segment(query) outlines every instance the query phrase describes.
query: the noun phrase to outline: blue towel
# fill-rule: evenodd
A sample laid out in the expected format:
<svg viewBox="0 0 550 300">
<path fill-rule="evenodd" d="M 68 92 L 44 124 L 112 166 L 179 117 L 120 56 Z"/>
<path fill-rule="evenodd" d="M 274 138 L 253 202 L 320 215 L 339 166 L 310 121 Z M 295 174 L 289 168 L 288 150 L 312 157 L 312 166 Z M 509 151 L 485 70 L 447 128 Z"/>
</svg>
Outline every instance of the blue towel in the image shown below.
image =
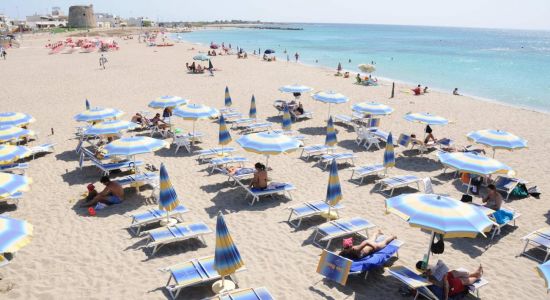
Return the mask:
<svg viewBox="0 0 550 300">
<path fill-rule="evenodd" d="M 376 253 L 366 256 L 359 260 L 353 261 L 351 267 L 350 272 L 365 272 L 375 268 L 381 267 L 398 251 L 398 247 L 390 244 Z"/>
<path fill-rule="evenodd" d="M 493 217 L 494 217 L 496 222 L 500 225 L 504 224 L 512 220 L 514 216 L 512 212 L 504 210 L 501 209 L 493 213 Z"/>
</svg>

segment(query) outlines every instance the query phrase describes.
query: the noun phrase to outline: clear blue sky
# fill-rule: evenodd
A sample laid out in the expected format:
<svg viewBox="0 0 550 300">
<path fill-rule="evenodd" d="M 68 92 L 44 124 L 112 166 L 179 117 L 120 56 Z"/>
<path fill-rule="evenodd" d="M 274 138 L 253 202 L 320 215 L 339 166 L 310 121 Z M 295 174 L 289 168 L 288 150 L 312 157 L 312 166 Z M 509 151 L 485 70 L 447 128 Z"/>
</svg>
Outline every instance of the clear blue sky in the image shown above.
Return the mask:
<svg viewBox="0 0 550 300">
<path fill-rule="evenodd" d="M 272 1 L 250 0 L 147 0 L 92 0 L 81 2 L 58 0 L 0 0 L 0 11 L 14 17 L 22 18 L 26 15 L 49 12 L 52 6 L 60 6 L 67 14 L 69 5 L 93 3 L 96 12 L 107 12 L 123 16 L 147 16 L 155 20 L 174 21 L 178 20 L 193 21 L 224 19 L 237 19 L 282 22 L 311 22 L 389 24 L 503 28 L 532 29 L 550 30 L 550 0 L 402 0 L 282 0 Z"/>
</svg>

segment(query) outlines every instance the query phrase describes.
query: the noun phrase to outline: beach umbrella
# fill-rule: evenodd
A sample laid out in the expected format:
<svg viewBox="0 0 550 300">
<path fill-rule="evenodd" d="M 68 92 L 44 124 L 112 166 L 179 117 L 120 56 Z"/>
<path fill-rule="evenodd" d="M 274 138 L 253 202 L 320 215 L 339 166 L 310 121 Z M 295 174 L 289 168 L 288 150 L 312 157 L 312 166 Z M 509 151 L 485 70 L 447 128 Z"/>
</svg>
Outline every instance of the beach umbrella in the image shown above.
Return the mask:
<svg viewBox="0 0 550 300">
<path fill-rule="evenodd" d="M 115 135 L 121 133 L 121 131 L 134 129 L 140 125 L 129 121 L 119 120 L 107 120 L 109 121 L 102 122 L 89 127 L 84 130 L 84 135 Z"/>
<path fill-rule="evenodd" d="M 263 52 L 266 54 L 274 54 L 275 52 L 275 51 L 271 49 L 267 49 Z"/>
<path fill-rule="evenodd" d="M 222 146 L 221 150 L 222 156 L 223 154 L 223 146 L 229 144 L 232 140 L 230 133 L 227 128 L 226 124 L 225 119 L 222 114 L 219 119 L 219 140 L 218 144 Z"/>
<path fill-rule="evenodd" d="M 266 167 L 268 164 L 270 155 L 286 154 L 297 150 L 300 146 L 300 142 L 293 137 L 282 134 L 270 132 L 262 132 L 258 133 L 254 133 L 242 136 L 235 141 L 246 151 L 258 154 L 262 154 L 266 156 Z"/>
<path fill-rule="evenodd" d="M 0 125 L 0 143 L 7 142 L 12 140 L 16 140 L 22 138 L 35 135 L 35 132 L 31 130 L 19 127 L 7 125 Z"/>
<path fill-rule="evenodd" d="M 117 109 L 107 108 L 95 107 L 73 116 L 75 121 L 84 122 L 96 122 L 105 120 L 110 119 L 115 119 L 123 115 L 125 113 Z"/>
<path fill-rule="evenodd" d="M 164 163 L 161 163 L 160 170 L 160 178 L 159 201 L 159 208 L 167 212 L 166 214 L 167 218 L 165 222 L 161 222 L 163 226 L 172 225 L 178 222 L 177 220 L 169 218 L 170 211 L 174 210 L 180 203 L 177 195 L 175 190 L 172 185 L 167 171 L 165 167 Z"/>
<path fill-rule="evenodd" d="M 405 120 L 412 122 L 420 123 L 428 125 L 446 125 L 450 122 L 448 120 L 442 117 L 430 114 L 431 113 L 409 113 L 404 116 Z"/>
<path fill-rule="evenodd" d="M 213 68 L 214 68 L 212 63 L 210 59 L 209 60 L 209 64 L 208 69 L 213 70 Z"/>
<path fill-rule="evenodd" d="M 29 148 L 21 146 L 5 145 L 0 145 L 0 165 L 5 164 L 9 164 L 20 159 L 22 159 L 28 157 L 32 155 L 32 151 Z"/>
<path fill-rule="evenodd" d="M 292 122 L 288 106 L 285 105 L 284 110 L 282 122 L 282 129 L 285 131 L 289 131 L 291 130 Z"/>
<path fill-rule="evenodd" d="M 390 114 L 395 110 L 389 106 L 380 103 L 372 102 L 362 102 L 352 105 L 352 110 L 360 113 L 372 115 L 388 115 Z"/>
<path fill-rule="evenodd" d="M 32 182 L 32 179 L 22 175 L 13 174 L 9 173 L 4 173 L 0 172 L 0 199 L 8 197 L 15 193 L 20 192 L 27 191 L 29 190 L 29 186 Z"/>
<path fill-rule="evenodd" d="M 249 118 L 251 119 L 255 119 L 257 118 L 257 114 L 256 103 L 255 97 L 256 96 L 252 95 L 249 112 Z"/>
<path fill-rule="evenodd" d="M 308 86 L 295 84 L 293 85 L 286 85 L 282 87 L 279 88 L 279 91 L 286 93 L 303 93 L 308 92 L 314 90 Z"/>
<path fill-rule="evenodd" d="M 359 64 L 357 68 L 363 72 L 367 73 L 371 73 L 375 71 L 376 69 L 376 67 L 374 65 L 370 64 Z"/>
<path fill-rule="evenodd" d="M 85 106 L 86 110 L 89 110 L 90 108 L 90 103 L 87 98 L 85 101 Z"/>
<path fill-rule="evenodd" d="M 229 91 L 229 89 L 226 85 L 225 92 L 225 106 L 228 107 L 232 106 L 232 101 Z"/>
<path fill-rule="evenodd" d="M 488 129 L 486 130 L 480 130 L 468 133 L 467 138 L 472 141 L 493 148 L 493 158 L 497 149 L 501 149 L 512 150 L 519 149 L 527 147 L 527 141 L 513 134 L 506 131 Z"/>
<path fill-rule="evenodd" d="M 447 238 L 465 237 L 474 238 L 480 233 L 485 236 L 484 232 L 487 232 L 494 224 L 481 209 L 473 205 L 467 204 L 452 198 L 433 194 L 425 194 L 416 193 L 412 194 L 406 194 L 390 198 L 386 200 L 386 212 L 395 214 L 408 222 L 410 226 L 420 228 L 431 232 L 431 241 L 433 241 L 435 233 L 440 234 Z M 430 251 L 432 242 L 430 242 L 427 255 L 424 259 L 426 266 L 429 260 Z"/>
<path fill-rule="evenodd" d="M 342 71 L 342 67 L 340 62 L 339 62 L 337 67 L 337 71 L 339 72 Z"/>
<path fill-rule="evenodd" d="M 201 120 L 213 118 L 217 117 L 221 114 L 217 109 L 213 108 L 200 104 L 189 104 L 187 105 L 178 107 L 173 111 L 173 115 L 183 118 L 185 120 L 189 120 L 193 121 L 193 136 L 195 136 L 195 124 L 197 120 Z M 194 143 L 194 138 L 191 142 Z"/>
<path fill-rule="evenodd" d="M 326 202 L 332 207 L 337 205 L 343 198 L 340 182 L 338 174 L 338 166 L 337 161 L 334 159 L 332 160 L 329 176 L 328 188 L 327 186 Z"/>
<path fill-rule="evenodd" d="M 23 220 L 13 218 L 6 216 L 0 215 L 0 253 L 15 253 L 23 247 L 30 243 L 32 237 L 33 231 L 33 226 L 29 223 Z"/>
<path fill-rule="evenodd" d="M 383 161 L 383 165 L 385 169 L 385 172 L 387 172 L 387 169 L 395 166 L 395 155 L 393 142 L 393 138 L 391 132 L 390 132 L 387 139 L 384 154 Z"/>
<path fill-rule="evenodd" d="M 6 125 L 11 126 L 15 126 L 19 127 L 27 125 L 31 123 L 35 122 L 35 120 L 31 115 L 23 113 L 15 112 L 0 112 L 0 126 L 4 126 Z"/>
<path fill-rule="evenodd" d="M 228 229 L 224 219 L 223 215 L 220 211 L 217 216 L 216 231 L 216 240 L 214 262 L 214 268 L 222 278 L 221 280 L 215 283 L 212 287 L 215 293 L 231 290 L 235 288 L 235 284 L 231 281 L 225 279 L 225 277 L 231 275 L 244 266 L 244 263 Z"/>
<path fill-rule="evenodd" d="M 330 117 L 331 107 L 332 104 L 340 104 L 345 103 L 349 101 L 349 98 L 342 94 L 336 92 L 330 91 L 328 92 L 319 92 L 311 96 L 314 100 L 329 104 L 328 116 Z"/>
<path fill-rule="evenodd" d="M 143 154 L 147 153 L 154 152 L 163 148 L 169 148 L 169 143 L 165 141 L 144 136 L 135 136 L 133 137 L 124 137 L 120 139 L 115 140 L 106 145 L 105 145 L 104 149 L 107 155 L 114 156 L 112 155 L 125 156 L 134 156 L 139 154 Z"/>
<path fill-rule="evenodd" d="M 211 59 L 207 56 L 203 54 L 200 54 L 195 56 L 194 55 L 193 60 L 200 61 L 207 61 Z"/>
<path fill-rule="evenodd" d="M 332 118 L 330 116 L 327 122 L 326 134 L 325 141 L 325 145 L 330 147 L 334 147 L 337 143 L 337 135 Z"/>
<path fill-rule="evenodd" d="M 547 292 L 550 291 L 549 283 L 550 273 L 550 261 L 548 261 L 544 263 L 537 266 L 536 269 L 540 277 L 544 279 L 545 283 L 545 286 L 547 290 Z"/>
<path fill-rule="evenodd" d="M 188 100 L 185 99 L 177 96 L 162 96 L 150 102 L 148 106 L 152 108 L 162 109 L 167 108 L 173 108 L 178 106 L 187 104 Z"/>
</svg>

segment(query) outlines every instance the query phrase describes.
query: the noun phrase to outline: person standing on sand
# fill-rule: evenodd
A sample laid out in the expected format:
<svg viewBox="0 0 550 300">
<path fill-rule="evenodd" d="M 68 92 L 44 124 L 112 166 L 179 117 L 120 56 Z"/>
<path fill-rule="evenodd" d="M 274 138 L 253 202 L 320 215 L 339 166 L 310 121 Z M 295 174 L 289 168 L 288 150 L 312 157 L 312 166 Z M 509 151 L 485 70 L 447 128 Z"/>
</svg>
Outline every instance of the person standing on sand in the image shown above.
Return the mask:
<svg viewBox="0 0 550 300">
<path fill-rule="evenodd" d="M 297 51 L 295 54 L 295 61 L 298 62 L 299 58 L 299 54 Z"/>
<path fill-rule="evenodd" d="M 101 69 L 102 66 L 104 70 L 105 69 L 105 65 L 107 61 L 106 57 L 102 54 L 101 55 L 99 59 L 99 63 Z"/>
<path fill-rule="evenodd" d="M 458 92 L 458 88 L 455 88 L 453 91 L 453 95 L 460 96 L 460 94 Z"/>
</svg>

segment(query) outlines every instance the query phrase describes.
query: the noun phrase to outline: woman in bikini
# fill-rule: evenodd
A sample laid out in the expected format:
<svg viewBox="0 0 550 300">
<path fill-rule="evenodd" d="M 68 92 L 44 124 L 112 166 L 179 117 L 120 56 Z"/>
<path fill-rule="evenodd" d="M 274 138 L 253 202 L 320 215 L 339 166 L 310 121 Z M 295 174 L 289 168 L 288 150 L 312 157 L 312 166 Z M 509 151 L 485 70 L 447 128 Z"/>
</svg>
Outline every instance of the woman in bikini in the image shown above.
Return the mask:
<svg viewBox="0 0 550 300">
<path fill-rule="evenodd" d="M 250 184 L 251 189 L 252 188 L 263 189 L 267 188 L 267 184 L 268 178 L 266 169 L 265 165 L 264 165 L 259 162 L 255 164 L 256 173 L 255 171 L 254 176 Z"/>
<path fill-rule="evenodd" d="M 375 241 L 384 234 L 380 231 L 376 232 L 378 233 L 368 239 L 359 244 L 360 245 L 353 246 L 353 238 L 343 239 L 343 248 L 339 255 L 346 258 L 353 260 L 357 260 L 361 259 L 366 256 L 374 253 L 384 248 L 392 241 L 397 237 L 394 235 L 389 237 L 379 242 Z"/>
</svg>

